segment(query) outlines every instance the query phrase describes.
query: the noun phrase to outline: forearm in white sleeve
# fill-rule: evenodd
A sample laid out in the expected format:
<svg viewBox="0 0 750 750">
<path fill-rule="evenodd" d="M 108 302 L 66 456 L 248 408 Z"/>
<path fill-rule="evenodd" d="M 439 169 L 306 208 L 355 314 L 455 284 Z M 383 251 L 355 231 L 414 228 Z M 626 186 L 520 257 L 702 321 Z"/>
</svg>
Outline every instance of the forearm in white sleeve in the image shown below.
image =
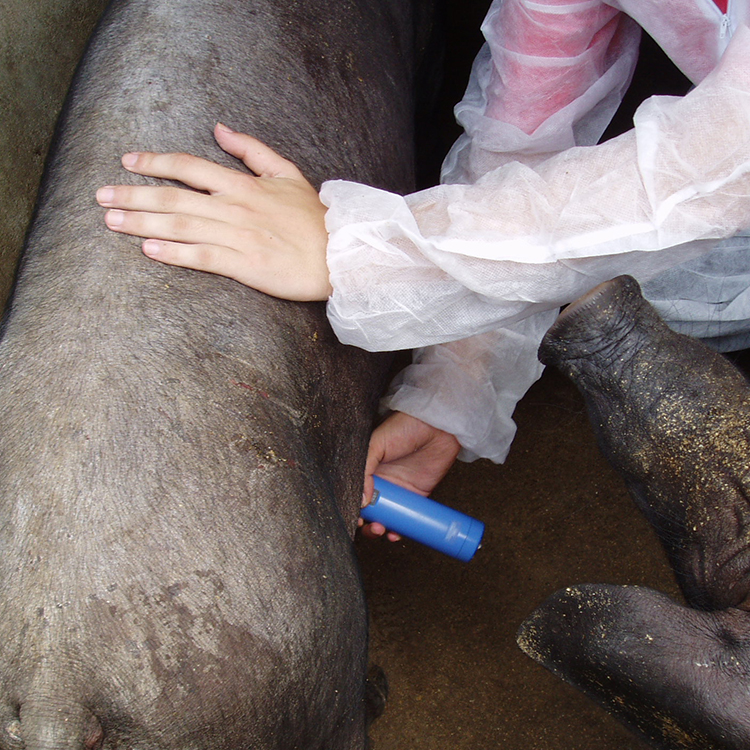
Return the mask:
<svg viewBox="0 0 750 750">
<path fill-rule="evenodd" d="M 541 339 L 556 317 L 556 311 L 548 311 L 525 319 L 500 330 L 415 351 L 413 363 L 396 377 L 383 403 L 386 408 L 407 413 L 456 436 L 462 448 L 459 458 L 465 461 L 486 458 L 498 463 L 505 460 L 517 428 L 511 417 L 517 403 L 541 374 L 543 368 L 536 355 Z"/>
<path fill-rule="evenodd" d="M 329 318 L 340 340 L 372 351 L 415 348 L 491 331 L 541 310 L 551 310 L 576 298 L 601 281 L 625 271 L 644 280 L 669 267 L 710 250 L 716 239 L 732 236 L 750 223 L 750 56 L 750 29 L 739 28 L 717 69 L 684 98 L 652 97 L 638 109 L 634 130 L 598 146 L 573 148 L 532 167 L 514 162 L 490 172 L 473 185 L 441 185 L 405 198 L 351 183 L 325 182 L 320 196 L 329 207 L 326 218 L 329 235 L 328 259 L 333 293 L 329 301 Z"/>
<path fill-rule="evenodd" d="M 457 118 L 466 130 L 446 158 L 441 175 L 443 183 L 472 183 L 489 171 L 511 161 L 534 165 L 553 152 L 577 145 L 592 145 L 597 141 L 620 102 L 629 83 L 637 58 L 640 28 L 627 17 L 602 2 L 561 3 L 557 0 L 494 0 L 482 27 L 487 42 L 474 64 L 465 97 L 456 108 Z M 416 350 L 413 364 L 396 378 L 385 404 L 454 434 L 462 445 L 461 460 L 483 457 L 500 463 L 505 459 L 516 430 L 512 417 L 517 403 L 543 371 L 537 357 L 538 344 L 557 314 L 553 310 L 540 312 L 506 327 L 458 341 Z"/>
<path fill-rule="evenodd" d="M 505 162 L 536 163 L 551 152 L 578 145 L 595 143 L 621 100 L 636 61 L 640 29 L 625 16 L 602 2 L 564 3 L 547 0 L 494 0 L 482 27 L 487 43 L 474 64 L 466 95 L 456 110 L 466 132 L 450 152 L 442 168 L 443 183 L 471 182 Z M 461 459 L 487 458 L 499 463 L 505 459 L 516 430 L 512 417 L 517 403 L 543 371 L 536 354 L 540 341 L 557 312 L 543 311 L 506 327 L 455 342 L 421 348 L 414 353 L 414 363 L 396 378 L 385 404 L 454 434 L 462 445 Z"/>
<path fill-rule="evenodd" d="M 641 29 L 631 18 L 598 0 L 562 3 L 551 0 L 494 0 L 482 27 L 486 42 L 475 61 L 465 95 L 455 109 L 456 117 L 464 130 L 444 161 L 441 182 L 471 184 L 488 171 L 511 161 L 535 164 L 543 157 L 575 146 L 596 144 L 614 114 L 631 80 L 638 56 Z"/>
</svg>

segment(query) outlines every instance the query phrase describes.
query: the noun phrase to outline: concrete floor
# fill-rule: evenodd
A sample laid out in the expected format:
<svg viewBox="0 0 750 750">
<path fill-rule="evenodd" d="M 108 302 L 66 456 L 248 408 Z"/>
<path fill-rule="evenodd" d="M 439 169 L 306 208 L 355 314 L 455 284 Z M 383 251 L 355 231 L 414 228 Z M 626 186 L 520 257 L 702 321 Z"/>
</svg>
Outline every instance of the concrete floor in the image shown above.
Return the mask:
<svg viewBox="0 0 750 750">
<path fill-rule="evenodd" d="M 372 614 L 372 660 L 387 669 L 392 693 L 385 714 L 371 731 L 376 750 L 460 750 L 464 748 L 503 748 L 507 750 L 637 750 L 646 747 L 595 705 L 524 656 L 515 645 L 514 633 L 521 622 L 545 597 L 561 587 L 582 582 L 633 583 L 676 594 L 672 578 L 656 539 L 596 449 L 578 393 L 554 372 L 548 371 L 517 409 L 518 436 L 507 463 L 499 467 L 486 462 L 456 465 L 434 495 L 437 499 L 482 519 L 487 525 L 484 544 L 474 560 L 466 565 L 410 542 L 357 541 Z M 30 210 L 53 123 L 76 60 L 104 0 L 37 0 L 30 6 L 26 0 L 4 0 L 3 9 L 12 23 L 0 30 L 0 171 L 2 177 L 0 228 L 0 299 L 6 292 L 12 266 Z M 480 42 L 478 27 L 489 0 L 448 0 L 448 58 L 450 66 L 437 119 L 440 131 L 436 149 L 447 148 L 457 132 L 449 111 L 461 94 L 473 54 Z"/>
</svg>

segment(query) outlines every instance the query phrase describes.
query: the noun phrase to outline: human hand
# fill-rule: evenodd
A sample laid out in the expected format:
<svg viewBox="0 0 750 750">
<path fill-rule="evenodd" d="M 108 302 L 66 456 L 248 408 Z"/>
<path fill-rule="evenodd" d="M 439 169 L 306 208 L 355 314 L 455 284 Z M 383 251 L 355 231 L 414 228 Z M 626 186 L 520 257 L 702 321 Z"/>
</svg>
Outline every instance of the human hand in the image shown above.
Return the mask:
<svg viewBox="0 0 750 750">
<path fill-rule="evenodd" d="M 453 464 L 460 450 L 460 445 L 454 436 L 405 413 L 393 412 L 373 431 L 369 445 L 365 471 L 364 504 L 371 500 L 374 488 L 373 475 L 377 475 L 426 497 L 445 475 Z M 387 531 L 381 524 L 375 523 L 364 525 L 360 518 L 363 534 L 371 538 L 383 535 Z M 396 533 L 388 532 L 387 537 L 393 542 L 400 538 Z"/>
<path fill-rule="evenodd" d="M 122 157 L 123 166 L 133 173 L 181 182 L 195 190 L 163 186 L 107 186 L 97 190 L 97 202 L 109 209 L 105 216 L 106 225 L 114 231 L 148 238 L 141 247 L 147 256 L 164 263 L 205 271 L 229 277 L 273 296 L 299 301 L 326 300 L 331 292 L 326 261 L 327 235 L 324 218 L 326 210 L 316 191 L 295 165 L 256 139 L 218 124 L 214 130 L 215 139 L 224 151 L 242 160 L 254 175 L 227 168 L 192 155 L 147 153 L 127 154 Z"/>
</svg>

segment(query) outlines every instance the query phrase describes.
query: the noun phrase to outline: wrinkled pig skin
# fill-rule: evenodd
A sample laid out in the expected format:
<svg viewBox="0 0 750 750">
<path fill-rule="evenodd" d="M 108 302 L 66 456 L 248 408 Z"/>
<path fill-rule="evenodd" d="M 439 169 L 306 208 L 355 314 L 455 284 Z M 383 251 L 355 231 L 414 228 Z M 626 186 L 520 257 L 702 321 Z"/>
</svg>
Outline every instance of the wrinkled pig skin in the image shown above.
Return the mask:
<svg viewBox="0 0 750 750">
<path fill-rule="evenodd" d="M 93 194 L 100 185 L 149 181 L 123 172 L 119 156 L 130 150 L 186 151 L 237 167 L 212 141 L 215 121 L 255 134 L 298 163 L 312 181 L 347 177 L 401 192 L 412 188 L 412 84 L 417 10 L 402 0 L 307 0 L 121 0 L 109 6 L 81 63 L 58 126 L 0 343 L 0 749 L 55 750 L 86 748 L 246 748 L 315 750 L 365 747 L 366 611 L 351 543 L 361 498 L 364 457 L 375 404 L 389 361 L 336 343 L 321 305 L 280 302 L 218 276 L 160 265 L 142 256 L 138 240 L 108 232 Z"/>
<path fill-rule="evenodd" d="M 672 332 L 642 297 L 636 280 L 626 276 L 604 283 L 565 310 L 542 342 L 540 358 L 570 377 L 582 393 L 600 446 L 663 541 L 688 607 L 646 588 L 587 584 L 558 591 L 534 611 L 518 631 L 519 646 L 533 658 L 598 701 L 656 747 L 673 749 L 734 750 L 750 748 L 750 655 L 748 491 L 750 487 L 750 388 L 741 373 L 726 359 L 698 341 Z"/>
</svg>

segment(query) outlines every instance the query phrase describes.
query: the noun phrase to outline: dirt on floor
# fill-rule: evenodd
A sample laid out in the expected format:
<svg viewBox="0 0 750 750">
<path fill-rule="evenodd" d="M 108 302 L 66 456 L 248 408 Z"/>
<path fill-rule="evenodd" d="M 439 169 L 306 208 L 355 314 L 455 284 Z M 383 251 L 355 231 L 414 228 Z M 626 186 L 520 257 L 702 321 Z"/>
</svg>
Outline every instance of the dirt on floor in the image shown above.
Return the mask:
<svg viewBox="0 0 750 750">
<path fill-rule="evenodd" d="M 529 659 L 516 647 L 515 632 L 525 617 L 552 592 L 577 582 L 645 585 L 679 598 L 678 591 L 658 540 L 599 451 L 577 390 L 550 368 L 519 404 L 516 414 L 518 434 L 507 462 L 500 467 L 485 461 L 456 465 L 433 495 L 438 500 L 478 518 L 487 525 L 482 547 L 470 563 L 459 562 L 413 542 L 357 541 L 371 614 L 371 659 L 386 670 L 391 694 L 385 713 L 370 731 L 375 750 L 452 750 L 487 748 L 510 750 L 644 750 L 647 746 L 590 700 Z"/>
</svg>

